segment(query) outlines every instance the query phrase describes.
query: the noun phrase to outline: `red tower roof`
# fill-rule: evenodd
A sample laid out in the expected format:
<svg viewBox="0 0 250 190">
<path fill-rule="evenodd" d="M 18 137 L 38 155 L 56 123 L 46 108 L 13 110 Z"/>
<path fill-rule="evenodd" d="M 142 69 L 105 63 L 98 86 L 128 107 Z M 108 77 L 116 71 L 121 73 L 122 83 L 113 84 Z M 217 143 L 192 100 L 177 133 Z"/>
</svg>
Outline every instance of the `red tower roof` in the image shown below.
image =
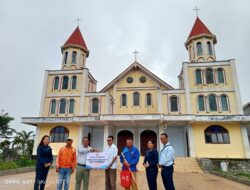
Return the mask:
<svg viewBox="0 0 250 190">
<path fill-rule="evenodd" d="M 80 30 L 78 26 L 77 27 L 68 39 L 63 46 L 63 47 L 69 45 L 75 45 L 79 46 L 88 52 L 88 49 L 82 35 Z"/>
<path fill-rule="evenodd" d="M 193 27 L 189 35 L 188 39 L 192 38 L 192 37 L 204 34 L 211 35 L 213 35 L 210 31 L 205 25 L 199 18 L 200 17 L 197 17 Z"/>
</svg>

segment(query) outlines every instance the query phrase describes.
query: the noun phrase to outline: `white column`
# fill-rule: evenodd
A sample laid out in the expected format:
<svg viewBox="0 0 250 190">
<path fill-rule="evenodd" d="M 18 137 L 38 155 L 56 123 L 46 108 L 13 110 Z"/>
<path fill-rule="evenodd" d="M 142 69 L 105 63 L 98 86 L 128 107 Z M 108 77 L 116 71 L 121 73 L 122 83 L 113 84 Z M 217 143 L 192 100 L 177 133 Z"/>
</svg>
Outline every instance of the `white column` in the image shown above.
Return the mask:
<svg viewBox="0 0 250 190">
<path fill-rule="evenodd" d="M 41 101 L 40 105 L 40 109 L 39 116 L 42 117 L 44 112 L 45 96 L 46 98 L 47 87 L 48 83 L 47 85 L 48 81 L 48 71 L 45 71 L 44 79 L 43 88 Z"/>
<path fill-rule="evenodd" d="M 88 86 L 88 69 L 83 69 L 82 76 L 82 82 L 81 91 L 80 106 L 80 115 L 83 115 L 84 113 L 84 108 L 86 105 L 84 104 L 85 94 L 87 90 Z"/>
<path fill-rule="evenodd" d="M 190 157 L 196 157 L 195 146 L 194 138 L 194 134 L 192 126 L 189 124 L 188 125 L 188 129 L 187 127 L 188 131 L 188 135 L 189 149 L 189 153 Z"/>
<path fill-rule="evenodd" d="M 158 140 L 157 138 L 158 143 L 157 141 L 159 147 L 159 151 L 161 151 L 163 147 L 163 145 L 160 140 L 160 136 L 163 132 L 164 134 L 164 129 L 163 124 L 160 124 L 158 127 Z"/>
<path fill-rule="evenodd" d="M 82 144 L 83 134 L 83 130 L 84 126 L 82 125 L 80 125 L 78 131 L 78 136 L 77 147 L 81 145 Z"/>
<path fill-rule="evenodd" d="M 243 109 L 241 97 L 240 92 L 238 79 L 236 70 L 235 61 L 236 60 L 230 60 L 230 64 L 232 69 L 233 79 L 234 87 L 237 100 L 237 106 L 239 114 L 243 114 Z"/>
<path fill-rule="evenodd" d="M 162 113 L 162 91 L 161 90 L 157 90 L 157 101 L 158 113 Z"/>
<path fill-rule="evenodd" d="M 33 146 L 33 150 L 32 155 L 36 155 L 37 154 L 36 150 L 37 150 L 38 143 L 40 139 L 40 127 L 38 126 L 37 125 L 36 132 L 35 138 L 36 136 L 35 141 Z"/>
<path fill-rule="evenodd" d="M 109 125 L 105 124 L 104 127 L 103 141 L 103 151 L 107 145 L 107 139 L 109 135 Z"/>
<path fill-rule="evenodd" d="M 246 158 L 250 158 L 250 149 L 248 135 L 247 131 L 247 127 L 245 125 L 241 125 L 241 129 L 243 142 L 245 153 Z"/>
<path fill-rule="evenodd" d="M 183 66 L 184 83 L 185 90 L 186 104 L 187 114 L 191 114 L 192 113 L 191 104 L 190 92 L 189 83 L 188 68 L 188 67 L 187 63 L 184 63 Z"/>
</svg>

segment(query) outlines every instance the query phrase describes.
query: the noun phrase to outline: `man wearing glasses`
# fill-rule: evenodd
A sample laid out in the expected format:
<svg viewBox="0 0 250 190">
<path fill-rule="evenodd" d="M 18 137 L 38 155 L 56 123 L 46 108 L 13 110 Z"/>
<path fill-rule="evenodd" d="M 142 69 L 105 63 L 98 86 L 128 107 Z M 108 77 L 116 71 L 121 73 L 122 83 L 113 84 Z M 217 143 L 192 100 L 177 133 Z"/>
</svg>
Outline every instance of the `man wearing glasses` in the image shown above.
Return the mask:
<svg viewBox="0 0 250 190">
<path fill-rule="evenodd" d="M 106 168 L 105 173 L 105 190 L 116 190 L 116 177 L 117 159 L 118 149 L 116 145 L 114 143 L 114 137 L 112 136 L 108 136 L 107 141 L 107 145 L 109 145 L 105 148 L 104 152 L 108 154 L 108 160 L 109 166 Z"/>
</svg>

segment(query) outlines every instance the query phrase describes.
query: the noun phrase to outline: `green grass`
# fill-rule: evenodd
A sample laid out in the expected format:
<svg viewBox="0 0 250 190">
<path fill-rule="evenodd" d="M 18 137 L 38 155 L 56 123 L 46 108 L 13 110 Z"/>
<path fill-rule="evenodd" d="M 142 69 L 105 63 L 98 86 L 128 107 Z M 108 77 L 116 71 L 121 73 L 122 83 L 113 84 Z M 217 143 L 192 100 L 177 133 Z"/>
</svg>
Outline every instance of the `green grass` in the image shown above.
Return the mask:
<svg viewBox="0 0 250 190">
<path fill-rule="evenodd" d="M 4 170 L 15 169 L 25 167 L 33 166 L 35 165 L 35 161 L 34 160 L 26 159 L 21 159 L 17 161 L 4 161 L 6 162 L 1 161 L 0 164 L 0 171 Z"/>
<path fill-rule="evenodd" d="M 213 169 L 214 171 L 226 174 L 232 175 L 237 177 L 248 178 L 246 179 L 250 180 L 250 173 L 238 172 L 240 173 L 236 172 L 224 172 L 219 168 L 215 168 L 217 169 Z"/>
<path fill-rule="evenodd" d="M 250 173 L 236 173 L 235 175 L 237 176 L 246 178 L 250 180 Z"/>
</svg>

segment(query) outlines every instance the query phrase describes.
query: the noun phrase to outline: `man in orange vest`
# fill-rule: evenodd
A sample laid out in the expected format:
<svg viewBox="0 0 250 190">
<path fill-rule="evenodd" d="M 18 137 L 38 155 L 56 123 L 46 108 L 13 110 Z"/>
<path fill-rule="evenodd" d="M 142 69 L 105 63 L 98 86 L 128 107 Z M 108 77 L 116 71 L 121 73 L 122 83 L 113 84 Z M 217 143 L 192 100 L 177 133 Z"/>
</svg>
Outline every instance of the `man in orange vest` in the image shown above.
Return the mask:
<svg viewBox="0 0 250 190">
<path fill-rule="evenodd" d="M 76 165 L 76 149 L 72 146 L 73 140 L 72 138 L 67 138 L 66 142 L 66 146 L 62 147 L 59 151 L 57 158 L 56 165 L 56 172 L 58 173 L 57 190 L 62 190 L 63 184 L 64 181 L 64 190 L 68 190 L 69 188 L 70 177 L 73 172 L 74 172 Z"/>
</svg>

